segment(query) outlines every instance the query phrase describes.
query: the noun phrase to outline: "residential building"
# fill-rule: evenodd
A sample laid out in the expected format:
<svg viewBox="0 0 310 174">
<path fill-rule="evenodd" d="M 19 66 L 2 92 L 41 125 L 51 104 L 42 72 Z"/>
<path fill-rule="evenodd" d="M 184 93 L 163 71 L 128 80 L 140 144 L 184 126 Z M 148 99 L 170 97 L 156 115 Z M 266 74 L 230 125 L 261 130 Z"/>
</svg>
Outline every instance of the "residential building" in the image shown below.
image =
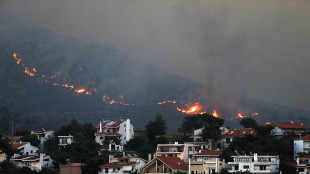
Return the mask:
<svg viewBox="0 0 310 174">
<path fill-rule="evenodd" d="M 221 140 L 220 140 L 223 148 L 228 147 L 231 142 L 232 142 L 235 137 L 246 137 L 244 136 L 249 135 L 256 136 L 256 130 L 252 128 L 244 128 L 240 129 L 230 129 L 227 131 L 223 131 L 223 134 L 221 136 Z"/>
<path fill-rule="evenodd" d="M 82 163 L 71 163 L 67 164 L 63 164 L 65 165 L 60 164 L 59 167 L 59 174 L 82 174 L 82 170 L 81 169 Z"/>
<path fill-rule="evenodd" d="M 12 144 L 12 149 L 19 149 L 20 151 L 20 153 L 18 154 L 23 155 L 37 155 L 39 152 L 39 148 L 31 145 L 30 142 L 20 142 L 16 144 Z"/>
<path fill-rule="evenodd" d="M 207 174 L 215 173 L 215 172 L 219 173 L 222 168 L 226 168 L 227 166 L 227 164 L 225 162 L 221 161 L 219 157 L 222 153 L 222 151 L 218 150 L 206 150 L 199 153 L 194 154 L 192 159 L 190 161 L 190 168 L 191 174 L 195 174 L 197 173 L 202 174 L 200 173 Z"/>
<path fill-rule="evenodd" d="M 310 134 L 308 134 L 300 138 L 294 140 L 294 158 L 295 160 L 297 156 L 299 155 L 296 155 L 300 152 L 306 152 L 306 153 L 310 152 Z"/>
<path fill-rule="evenodd" d="M 73 136 L 69 134 L 68 136 L 58 136 L 59 144 L 58 142 L 59 149 L 64 148 L 66 148 L 64 147 L 72 143 L 73 141 Z"/>
<path fill-rule="evenodd" d="M 143 174 L 148 174 L 159 173 L 163 174 L 164 173 L 174 173 L 178 171 L 180 172 L 187 173 L 188 173 L 188 164 L 187 164 L 179 158 L 177 157 L 169 157 L 159 156 L 157 157 L 156 157 L 150 161 L 145 165 L 141 168 L 140 173 Z"/>
<path fill-rule="evenodd" d="M 275 136 L 292 135 L 298 135 L 305 132 L 306 131 L 310 129 L 310 128 L 306 126 L 301 123 L 302 124 L 286 123 L 273 123 L 274 128 L 271 132 L 271 135 Z"/>
<path fill-rule="evenodd" d="M 175 144 L 158 144 L 157 147 L 156 151 L 155 156 L 176 157 L 177 157 L 186 162 L 187 162 L 189 158 L 192 158 L 192 155 L 200 151 L 205 147 L 204 149 L 206 149 L 207 144 L 203 143 L 204 142 L 197 143 L 191 142 L 187 142 L 183 144 L 178 144 L 178 142 L 175 142 Z"/>
<path fill-rule="evenodd" d="M 131 155 L 120 157 L 116 157 L 112 155 L 110 155 L 109 158 L 109 163 L 99 166 L 101 169 L 98 173 L 98 174 L 102 174 L 119 173 L 119 174 L 135 172 L 140 172 L 141 167 L 145 165 L 147 162 L 147 161 L 143 159 L 136 156 L 137 155 L 133 156 Z"/>
<path fill-rule="evenodd" d="M 256 152 L 254 155 L 249 155 L 240 156 L 242 155 L 236 156 L 232 156 L 233 158 L 233 162 L 228 162 L 229 166 L 229 172 L 232 173 L 239 171 L 248 171 L 255 174 L 268 173 L 273 173 L 277 172 L 279 167 L 280 161 L 278 156 L 274 156 L 264 155 L 258 156 Z"/>
<path fill-rule="evenodd" d="M 296 161 L 295 161 L 291 163 L 289 163 L 293 166 L 295 166 L 299 174 L 309 174 L 310 172 L 310 156 L 304 156 L 300 157 L 296 157 Z"/>
<path fill-rule="evenodd" d="M 44 151 L 44 144 L 47 140 L 55 137 L 54 135 L 54 131 L 49 130 L 45 130 L 43 127 L 41 130 L 37 131 L 31 131 L 32 136 L 33 135 L 36 135 L 39 140 L 40 140 L 40 144 L 39 147 L 41 151 Z"/>
<path fill-rule="evenodd" d="M 132 124 L 130 124 L 130 120 L 128 119 L 125 121 L 112 121 L 106 120 L 100 121 L 99 125 L 97 126 L 96 139 L 95 137 L 96 142 L 100 144 L 101 145 L 108 144 L 104 141 L 112 138 L 117 139 L 120 141 L 120 144 L 116 144 L 122 146 L 126 144 L 132 137 L 133 139 L 134 132 L 134 128 Z M 110 144 L 111 144 L 111 142 L 107 142 Z"/>
<path fill-rule="evenodd" d="M 42 153 L 38 154 L 40 155 L 24 155 L 14 154 L 14 156 L 9 160 L 12 162 L 18 167 L 29 167 L 32 171 L 36 171 L 37 172 L 41 171 L 42 167 L 52 167 L 52 160 L 49 156 Z"/>
</svg>

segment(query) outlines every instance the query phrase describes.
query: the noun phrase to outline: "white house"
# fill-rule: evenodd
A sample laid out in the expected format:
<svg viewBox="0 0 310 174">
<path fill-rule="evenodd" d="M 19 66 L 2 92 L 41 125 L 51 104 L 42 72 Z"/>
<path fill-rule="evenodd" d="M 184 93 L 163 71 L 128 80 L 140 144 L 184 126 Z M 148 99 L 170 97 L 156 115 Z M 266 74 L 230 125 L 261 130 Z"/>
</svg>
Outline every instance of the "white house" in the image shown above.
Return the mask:
<svg viewBox="0 0 310 174">
<path fill-rule="evenodd" d="M 305 132 L 305 131 L 310 129 L 310 128 L 306 126 L 301 123 L 302 124 L 286 123 L 273 123 L 274 128 L 271 132 L 271 135 L 275 136 L 292 135 L 298 135 Z"/>
<path fill-rule="evenodd" d="M 12 147 L 11 145 L 12 149 L 16 150 L 15 149 L 21 150 L 20 151 L 20 153 L 18 154 L 23 155 L 37 155 L 39 152 L 39 148 L 31 145 L 30 142 L 20 142 L 16 144 L 12 144 Z"/>
<path fill-rule="evenodd" d="M 40 131 L 31 131 L 31 132 L 32 135 L 36 135 L 39 140 L 40 140 L 40 144 L 39 147 L 41 151 L 44 151 L 44 144 L 47 140 L 55 137 L 54 135 L 54 131 L 45 130 L 43 127 Z"/>
<path fill-rule="evenodd" d="M 11 162 L 15 163 L 17 167 L 29 167 L 32 171 L 36 171 L 37 172 L 41 171 L 42 167 L 52 167 L 52 160 L 49 156 L 42 153 L 38 154 L 40 155 L 19 155 L 15 154 L 10 160 Z"/>
<path fill-rule="evenodd" d="M 252 128 L 243 128 L 241 129 L 230 129 L 227 131 L 220 131 L 222 132 L 221 136 L 221 140 L 220 140 L 223 148 L 224 147 L 228 147 L 229 145 L 233 140 L 233 138 L 238 137 L 246 137 L 244 136 L 249 135 L 256 136 L 256 130 Z"/>
<path fill-rule="evenodd" d="M 101 170 L 97 173 L 100 174 L 106 174 L 117 173 L 121 174 L 123 173 L 140 172 L 140 168 L 146 164 L 147 162 L 147 161 L 143 159 L 136 156 L 131 156 L 119 157 L 115 157 L 112 155 L 110 155 L 109 158 L 109 163 L 105 164 L 100 166 Z"/>
<path fill-rule="evenodd" d="M 134 128 L 129 119 L 125 120 L 127 121 L 112 121 L 106 120 L 100 121 L 99 125 L 97 127 L 97 132 L 95 133 L 96 139 L 95 137 L 96 142 L 100 144 L 100 145 L 104 145 L 104 140 L 107 138 L 116 138 L 120 140 L 120 144 L 118 145 L 125 145 L 132 137 L 133 139 L 134 132 Z"/>
<path fill-rule="evenodd" d="M 290 163 L 290 165 L 291 165 L 295 166 L 299 174 L 306 174 L 310 173 L 310 156 L 303 156 L 301 157 L 297 157 L 295 162 Z"/>
<path fill-rule="evenodd" d="M 300 138 L 294 140 L 294 159 L 296 159 L 297 155 L 298 157 L 297 153 L 302 152 L 306 152 L 306 153 L 310 152 L 310 134 L 308 134 Z"/>
<path fill-rule="evenodd" d="M 233 173 L 239 171 L 248 171 L 255 174 L 256 173 L 274 173 L 278 171 L 280 160 L 278 156 L 270 156 L 268 155 L 258 156 L 256 152 L 254 155 L 249 155 L 251 156 L 246 155 L 242 156 L 232 156 L 234 161 L 232 162 L 228 162 L 229 166 L 230 167 L 228 171 L 231 173 Z"/>
<path fill-rule="evenodd" d="M 68 136 L 58 136 L 59 144 L 58 142 L 59 149 L 62 148 L 63 148 L 68 145 L 72 143 L 73 141 L 73 136 L 69 134 Z"/>
</svg>

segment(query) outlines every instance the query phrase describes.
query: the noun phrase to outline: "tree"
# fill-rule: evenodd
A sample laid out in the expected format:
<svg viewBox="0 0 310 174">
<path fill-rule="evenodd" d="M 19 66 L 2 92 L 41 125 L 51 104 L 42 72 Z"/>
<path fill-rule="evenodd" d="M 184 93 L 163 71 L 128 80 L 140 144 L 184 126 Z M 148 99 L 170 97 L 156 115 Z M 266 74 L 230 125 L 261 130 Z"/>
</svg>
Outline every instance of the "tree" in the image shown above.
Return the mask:
<svg viewBox="0 0 310 174">
<path fill-rule="evenodd" d="M 161 114 L 157 114 L 157 115 L 154 121 L 150 120 L 148 124 L 147 124 L 145 128 L 146 130 L 146 134 L 150 144 L 153 146 L 154 144 L 156 134 L 157 135 L 163 135 L 165 134 L 166 126 L 165 120 L 163 118 Z"/>
<path fill-rule="evenodd" d="M 26 142 L 31 142 L 29 143 L 33 146 L 37 146 L 35 147 L 39 146 L 40 142 L 40 141 L 37 137 L 36 135 L 26 134 L 28 135 L 23 136 L 21 139 L 21 141 Z"/>
<path fill-rule="evenodd" d="M 4 152 L 5 153 L 9 156 L 12 156 L 14 153 L 16 151 L 11 148 L 10 140 L 7 138 L 3 139 L 1 134 L 0 137 L 0 151 Z"/>
<path fill-rule="evenodd" d="M 245 117 L 247 118 L 243 118 L 240 122 L 240 126 L 241 125 L 245 128 L 253 128 L 257 126 L 258 125 L 256 121 L 252 118 L 250 117 Z"/>
</svg>

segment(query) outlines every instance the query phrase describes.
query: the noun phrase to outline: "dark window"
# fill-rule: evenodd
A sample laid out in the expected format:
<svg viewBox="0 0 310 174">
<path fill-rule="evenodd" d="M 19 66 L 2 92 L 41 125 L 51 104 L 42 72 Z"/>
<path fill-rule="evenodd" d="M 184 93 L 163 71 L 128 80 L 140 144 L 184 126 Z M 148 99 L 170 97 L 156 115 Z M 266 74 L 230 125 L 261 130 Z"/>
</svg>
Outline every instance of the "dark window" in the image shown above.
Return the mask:
<svg viewBox="0 0 310 174">
<path fill-rule="evenodd" d="M 230 143 L 230 138 L 226 138 L 226 143 Z"/>
<path fill-rule="evenodd" d="M 239 166 L 237 164 L 235 167 L 235 170 L 239 170 Z"/>
<path fill-rule="evenodd" d="M 266 170 L 266 166 L 262 166 L 264 165 L 260 166 L 260 170 Z"/>
<path fill-rule="evenodd" d="M 245 169 L 249 169 L 249 167 L 250 166 L 246 165 L 242 167 Z"/>
</svg>

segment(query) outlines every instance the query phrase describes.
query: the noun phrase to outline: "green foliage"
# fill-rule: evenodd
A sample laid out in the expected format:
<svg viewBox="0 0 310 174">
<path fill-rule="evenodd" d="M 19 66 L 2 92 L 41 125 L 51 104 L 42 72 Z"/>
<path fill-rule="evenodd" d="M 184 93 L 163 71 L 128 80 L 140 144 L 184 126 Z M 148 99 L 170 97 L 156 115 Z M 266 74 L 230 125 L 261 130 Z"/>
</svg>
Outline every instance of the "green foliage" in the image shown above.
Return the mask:
<svg viewBox="0 0 310 174">
<path fill-rule="evenodd" d="M 15 132 L 15 136 L 24 136 L 32 133 L 30 132 L 32 131 L 26 130 L 18 130 Z"/>
<path fill-rule="evenodd" d="M 127 150 L 136 151 L 139 147 L 139 146 L 147 144 L 147 139 L 143 136 L 135 136 L 135 137 L 131 139 L 126 143 L 125 148 Z"/>
<path fill-rule="evenodd" d="M 140 156 L 145 159 L 148 159 L 148 154 L 150 153 L 154 153 L 155 151 L 150 145 L 146 144 L 145 145 L 139 146 L 137 150 L 138 153 L 142 155 Z"/>
<path fill-rule="evenodd" d="M 26 167 L 21 167 L 23 168 L 15 167 L 17 166 L 13 163 L 9 161 L 6 160 L 1 163 L 0 164 L 0 169 L 1 167 L 0 174 L 34 174 L 37 172 L 33 172 L 30 168 Z"/>
<path fill-rule="evenodd" d="M 207 133 L 212 133 L 213 135 L 210 135 L 214 140 L 218 138 L 219 131 L 218 128 L 222 126 L 224 122 L 224 120 L 220 118 L 217 118 L 209 114 L 204 113 L 206 114 L 200 114 L 192 115 L 184 117 L 183 123 L 182 124 L 178 130 L 183 133 L 185 137 L 187 134 L 188 133 L 192 133 L 194 129 L 203 128 L 201 127 L 205 126 L 204 134 L 204 138 L 209 138 L 209 134 L 208 136 Z M 215 131 L 214 134 L 213 133 L 213 131 Z"/>
<path fill-rule="evenodd" d="M 271 131 L 274 127 L 271 125 L 259 125 L 255 127 L 255 129 L 257 132 L 257 136 L 270 136 Z"/>
<path fill-rule="evenodd" d="M 247 118 L 243 118 L 240 122 L 240 126 L 241 125 L 245 128 L 253 128 L 257 126 L 258 125 L 256 121 L 252 118 L 250 117 L 245 117 Z"/>
<path fill-rule="evenodd" d="M 36 135 L 26 134 L 28 135 L 23 136 L 21 139 L 21 141 L 26 142 L 30 142 L 31 145 L 34 146 L 38 147 L 40 143 L 40 141 L 37 137 Z"/>
<path fill-rule="evenodd" d="M 104 142 L 102 143 L 107 144 L 111 143 L 109 142 L 112 141 L 116 144 L 119 145 L 120 143 L 120 139 L 116 137 L 105 137 Z"/>
<path fill-rule="evenodd" d="M 12 156 L 13 155 L 15 151 L 11 148 L 10 140 L 6 138 L 7 139 L 2 139 L 2 135 L 0 135 L 0 150 L 5 153 L 9 156 Z"/>
<path fill-rule="evenodd" d="M 155 145 L 155 136 L 158 135 L 164 135 L 167 127 L 166 128 L 166 123 L 161 114 L 157 114 L 157 115 L 154 121 L 150 120 L 148 124 L 147 124 L 145 128 L 146 134 L 150 144 L 153 146 Z"/>
<path fill-rule="evenodd" d="M 281 161 L 279 169 L 279 171 L 282 171 L 282 174 L 298 174 L 296 167 L 288 164 L 285 162 L 283 162 Z"/>
</svg>

